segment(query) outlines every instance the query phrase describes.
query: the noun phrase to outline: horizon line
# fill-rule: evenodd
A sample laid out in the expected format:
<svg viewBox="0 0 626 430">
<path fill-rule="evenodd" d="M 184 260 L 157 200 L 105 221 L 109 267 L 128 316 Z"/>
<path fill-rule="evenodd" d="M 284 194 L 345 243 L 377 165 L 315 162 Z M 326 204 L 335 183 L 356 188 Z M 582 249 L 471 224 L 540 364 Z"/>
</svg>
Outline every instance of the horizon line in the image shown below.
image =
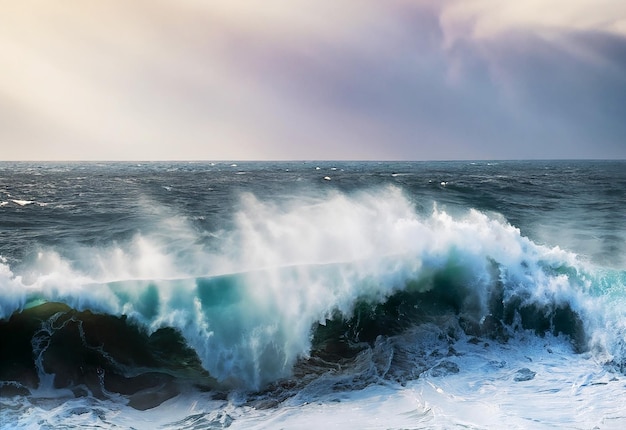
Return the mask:
<svg viewBox="0 0 626 430">
<path fill-rule="evenodd" d="M 553 161 L 626 161 L 626 158 L 507 158 L 445 159 L 349 159 L 248 159 L 237 159 L 217 158 L 215 159 L 156 159 L 152 160 L 148 159 L 18 159 L 0 160 L 0 163 L 310 163 L 345 162 L 378 163 L 384 162 L 393 163 L 400 163 L 405 162 L 409 163 L 426 162 L 519 162 L 534 161 L 538 162 Z"/>
</svg>

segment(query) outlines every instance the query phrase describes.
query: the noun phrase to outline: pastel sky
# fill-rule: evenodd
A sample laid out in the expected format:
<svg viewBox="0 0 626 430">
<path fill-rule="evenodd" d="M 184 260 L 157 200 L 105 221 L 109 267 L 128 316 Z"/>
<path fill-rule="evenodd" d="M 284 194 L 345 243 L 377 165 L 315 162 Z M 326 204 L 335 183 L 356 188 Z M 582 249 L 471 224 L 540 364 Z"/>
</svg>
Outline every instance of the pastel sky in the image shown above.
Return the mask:
<svg viewBox="0 0 626 430">
<path fill-rule="evenodd" d="M 0 160 L 71 160 L 422 159 L 626 158 L 626 0 L 613 0 L 258 0 L 0 0 Z"/>
</svg>

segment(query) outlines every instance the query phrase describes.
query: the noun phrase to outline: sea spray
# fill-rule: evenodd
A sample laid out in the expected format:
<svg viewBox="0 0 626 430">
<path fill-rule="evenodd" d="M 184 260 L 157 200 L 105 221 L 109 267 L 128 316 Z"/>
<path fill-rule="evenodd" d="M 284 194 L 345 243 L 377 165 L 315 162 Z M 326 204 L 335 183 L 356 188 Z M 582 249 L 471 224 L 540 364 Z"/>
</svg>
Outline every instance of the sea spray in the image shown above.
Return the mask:
<svg viewBox="0 0 626 430">
<path fill-rule="evenodd" d="M 335 317 L 352 318 L 357 302 L 380 304 L 396 293 L 408 289 L 422 293 L 437 289 L 443 298 L 461 294 L 456 311 L 478 324 L 499 312 L 497 319 L 524 328 L 553 330 L 574 336 L 580 349 L 586 349 L 586 335 L 558 325 L 558 311 L 564 309 L 584 324 L 583 333 L 594 333 L 602 318 L 587 317 L 594 300 L 588 297 L 589 283 L 575 254 L 535 244 L 499 216 L 472 210 L 455 217 L 435 207 L 429 216 L 418 215 L 407 197 L 397 188 L 388 188 L 352 194 L 333 193 L 325 199 L 305 204 L 295 201 L 278 204 L 247 194 L 242 197 L 241 210 L 234 215 L 234 228 L 214 250 L 205 250 L 204 265 L 196 268 L 186 262 L 186 254 L 176 247 L 172 249 L 150 237 L 134 236 L 128 248 L 92 249 L 82 261 L 66 261 L 53 250 L 41 251 L 37 260 L 39 275 L 24 286 L 25 298 L 12 298 L 16 286 L 4 291 L 2 301 L 5 314 L 21 309 L 23 301 L 39 299 L 65 303 L 75 309 L 127 316 L 151 333 L 166 326 L 177 329 L 199 356 L 208 372 L 225 386 L 258 389 L 275 380 L 289 376 L 296 360 L 310 355 L 312 328 Z M 13 285 L 23 283 L 23 278 L 11 275 L 5 265 L 4 282 Z M 500 293 L 502 309 L 494 309 L 492 295 Z M 198 249 L 191 246 L 192 260 L 198 260 Z M 108 266 L 93 264 L 94 259 L 101 262 L 107 257 Z M 92 273 L 82 271 L 86 268 L 95 268 Z"/>
<path fill-rule="evenodd" d="M 549 162 L 453 163 L 241 163 L 132 163 L 0 164 L 0 231 L 0 425 L 19 428 L 155 428 L 208 427 L 213 428 L 428 427 L 433 428 L 554 427 L 623 428 L 626 414 L 618 399 L 624 396 L 625 319 L 624 162 Z M 21 206 L 11 200 L 36 202 Z"/>
</svg>

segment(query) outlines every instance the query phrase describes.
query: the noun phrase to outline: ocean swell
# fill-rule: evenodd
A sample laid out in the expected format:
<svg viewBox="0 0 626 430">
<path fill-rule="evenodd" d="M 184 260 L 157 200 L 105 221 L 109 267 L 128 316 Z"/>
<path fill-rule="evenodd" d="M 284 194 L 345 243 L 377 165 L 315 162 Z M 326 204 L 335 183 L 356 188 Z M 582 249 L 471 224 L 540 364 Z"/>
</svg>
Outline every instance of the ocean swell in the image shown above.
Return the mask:
<svg viewBox="0 0 626 430">
<path fill-rule="evenodd" d="M 348 360 L 355 367 L 366 355 L 381 377 L 414 378 L 427 367 L 415 366 L 418 355 L 411 347 L 430 332 L 453 340 L 460 336 L 504 342 L 521 331 L 568 336 L 576 352 L 588 352 L 618 365 L 624 362 L 622 301 L 626 275 L 622 272 L 589 267 L 570 252 L 534 243 L 500 216 L 472 210 L 454 215 L 436 207 L 428 214 L 418 214 L 410 200 L 396 187 L 349 195 L 336 192 L 318 200 L 275 203 L 244 194 L 229 229 L 211 233 L 214 240 L 208 247 L 192 240 L 199 233 L 178 219 L 168 219 L 160 235 L 138 235 L 127 243 L 77 251 L 71 260 L 56 250 L 42 249 L 35 261 L 15 274 L 6 261 L 0 263 L 0 329 L 11 346 L 0 360 L 19 362 L 25 365 L 4 371 L 1 380 L 19 382 L 20 389 L 37 390 L 48 380 L 49 387 L 75 389 L 81 385 L 92 394 L 106 396 L 111 392 L 132 396 L 149 387 L 165 387 L 184 378 L 208 390 L 260 390 L 322 360 L 321 373 L 333 362 Z M 400 336 L 410 336 L 410 341 L 398 342 Z"/>
</svg>

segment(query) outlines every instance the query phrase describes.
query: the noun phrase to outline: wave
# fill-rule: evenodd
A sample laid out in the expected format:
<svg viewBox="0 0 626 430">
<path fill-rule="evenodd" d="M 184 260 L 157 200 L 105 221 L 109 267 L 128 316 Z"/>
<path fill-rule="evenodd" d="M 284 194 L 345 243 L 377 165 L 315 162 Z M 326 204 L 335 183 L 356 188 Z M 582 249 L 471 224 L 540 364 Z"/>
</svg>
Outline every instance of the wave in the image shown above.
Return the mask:
<svg viewBox="0 0 626 430">
<path fill-rule="evenodd" d="M 294 375 L 320 374 L 339 367 L 353 368 L 367 364 L 376 377 L 411 378 L 443 362 L 429 360 L 420 348 L 450 348 L 460 336 L 504 342 L 520 333 L 552 334 L 569 338 L 574 352 L 591 354 L 599 360 L 622 368 L 626 362 L 624 303 L 626 272 L 592 267 L 570 252 L 534 243 L 500 216 L 472 210 L 454 215 L 436 207 L 427 215 L 417 213 L 412 202 L 397 188 L 354 194 L 334 193 L 325 198 L 275 203 L 245 195 L 229 229 L 210 233 L 211 245 L 196 240 L 200 233 L 177 217 L 166 217 L 158 234 L 136 236 L 126 244 L 58 251 L 41 249 L 35 260 L 14 272 L 5 259 L 0 264 L 0 333 L 17 347 L 4 353 L 1 380 L 17 382 L 15 390 L 58 389 L 88 390 L 94 397 L 119 393 L 133 397 L 138 407 L 174 394 L 173 381 L 185 380 L 205 390 L 258 390 L 273 386 Z M 444 364 L 440 371 L 454 372 Z"/>
</svg>

